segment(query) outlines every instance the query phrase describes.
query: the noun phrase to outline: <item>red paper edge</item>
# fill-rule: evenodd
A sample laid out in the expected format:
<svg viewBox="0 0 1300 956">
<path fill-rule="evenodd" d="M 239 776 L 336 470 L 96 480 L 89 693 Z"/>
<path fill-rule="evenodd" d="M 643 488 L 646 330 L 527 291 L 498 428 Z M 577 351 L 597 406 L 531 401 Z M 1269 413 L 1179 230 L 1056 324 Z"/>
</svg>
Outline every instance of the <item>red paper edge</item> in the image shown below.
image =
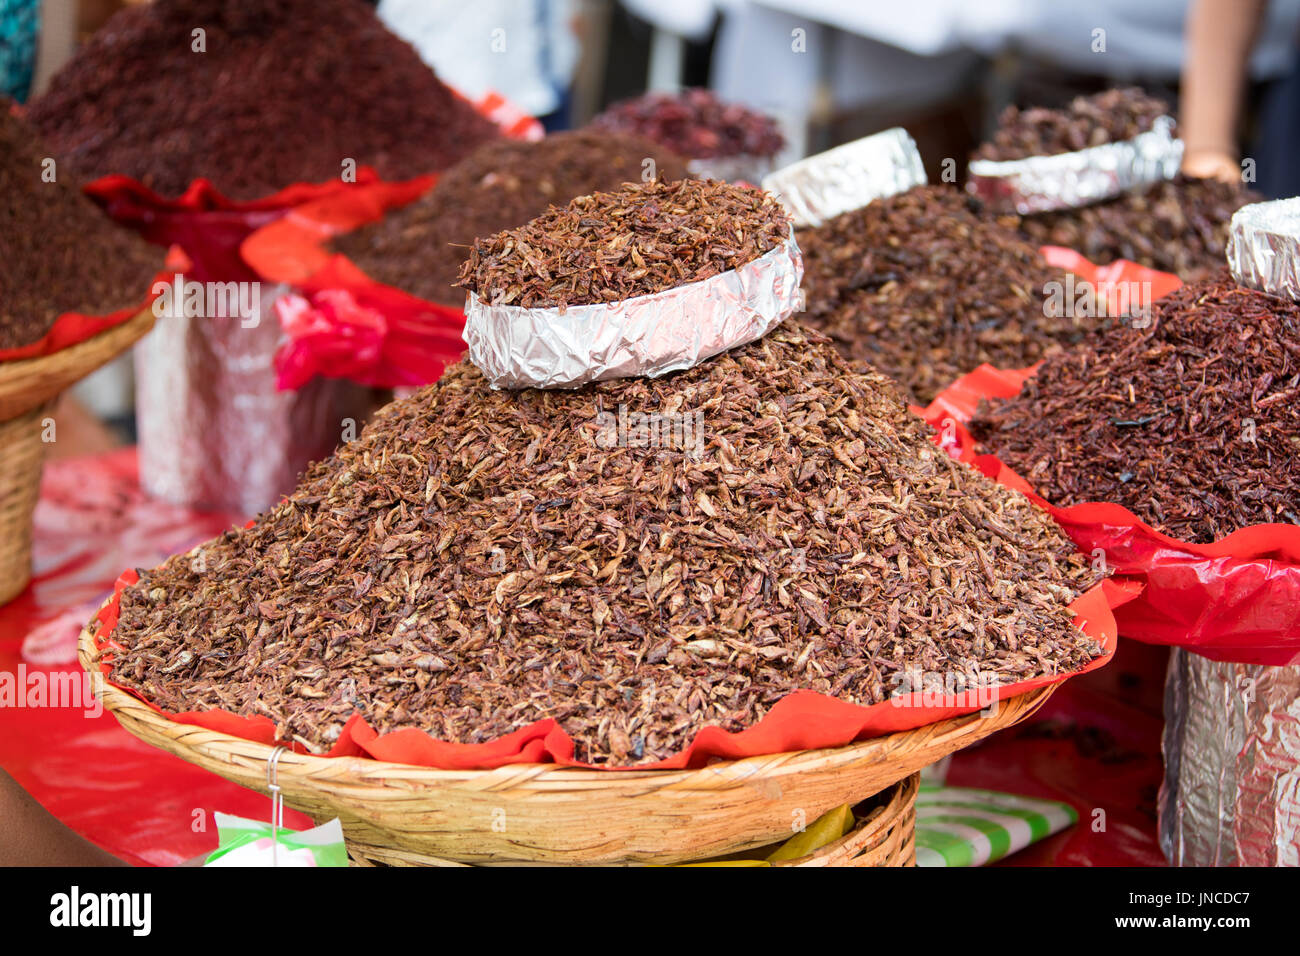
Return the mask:
<svg viewBox="0 0 1300 956">
<path fill-rule="evenodd" d="M 172 245 L 165 255 L 163 268 L 149 281 L 148 290 L 141 302 L 101 316 L 95 316 L 72 312 L 61 313 L 43 337 L 24 346 L 0 351 L 0 363 L 45 357 L 82 343 L 131 319 L 153 303 L 159 293 L 153 291 L 156 284 L 170 281 L 173 273 L 186 271 L 191 262 L 178 245 Z"/>
<path fill-rule="evenodd" d="M 753 726 L 734 734 L 716 726 L 702 728 L 685 751 L 658 763 L 631 767 L 606 767 L 573 760 L 573 740 L 551 719 L 539 721 L 483 744 L 461 744 L 436 740 L 423 731 L 411 727 L 379 735 L 357 714 L 352 715 L 328 757 L 354 756 L 449 770 L 491 769 L 516 763 L 546 763 L 590 769 L 629 770 L 698 768 L 718 759 L 732 759 L 778 752 L 835 747 L 976 712 L 981 706 L 948 698 L 939 706 L 907 706 L 888 701 L 865 707 L 808 691 L 797 691 L 780 700 L 765 717 Z M 101 654 L 100 669 L 108 683 L 132 695 L 166 718 L 266 744 L 275 743 L 273 722 L 263 716 L 242 717 L 223 710 L 168 714 L 133 690 L 111 682 L 112 650 L 121 647 L 111 638 L 119 620 L 121 592 L 139 580 L 137 572 L 126 571 L 117 579 L 111 599 L 95 614 L 100 624 L 93 641 Z M 1105 580 L 1072 602 L 1076 625 L 1099 643 L 1104 652 L 1080 670 L 992 688 L 994 700 L 1003 700 L 1094 670 L 1111 661 L 1117 644 L 1117 629 L 1113 611 L 1141 593 L 1140 583 Z M 295 752 L 305 752 L 295 743 Z"/>
</svg>

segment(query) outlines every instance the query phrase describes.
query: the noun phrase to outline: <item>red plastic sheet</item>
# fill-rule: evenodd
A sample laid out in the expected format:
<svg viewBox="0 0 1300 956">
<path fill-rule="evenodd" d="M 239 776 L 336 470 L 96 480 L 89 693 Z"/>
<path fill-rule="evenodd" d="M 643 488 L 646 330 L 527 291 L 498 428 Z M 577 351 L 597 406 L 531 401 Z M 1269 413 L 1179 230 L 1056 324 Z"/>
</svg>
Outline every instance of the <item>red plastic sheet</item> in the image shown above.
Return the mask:
<svg viewBox="0 0 1300 956">
<path fill-rule="evenodd" d="M 715 759 L 733 759 L 764 754 L 838 746 L 975 712 L 992 702 L 1050 685 L 1104 666 L 1115 652 L 1116 632 L 1113 609 L 1134 598 L 1137 588 L 1105 581 L 1078 598 L 1071 606 L 1077 626 L 1103 646 L 1104 654 L 1079 671 L 990 688 L 983 702 L 948 697 L 939 705 L 919 692 L 865 707 L 804 690 L 785 696 L 756 725 L 734 734 L 717 727 L 702 728 L 685 751 L 658 763 L 641 765 L 634 769 L 700 768 Z M 436 740 L 418 729 L 403 729 L 379 735 L 357 714 L 353 714 L 328 756 L 358 756 L 443 769 L 491 769 L 509 764 L 551 762 L 565 766 L 592 766 L 573 759 L 573 740 L 551 719 L 541 720 L 495 740 L 481 744 L 460 744 Z M 262 716 L 243 717 L 221 710 L 168 714 L 128 687 L 123 688 L 167 718 L 267 744 L 275 743 L 273 722 Z M 139 579 L 133 570 L 119 577 L 112 600 L 96 614 L 101 624 L 95 644 L 103 653 L 101 669 L 111 678 L 113 650 L 121 647 L 112 638 L 117 624 L 121 591 Z"/>
<path fill-rule="evenodd" d="M 240 256 L 240 245 L 251 233 L 281 217 L 291 207 L 379 182 L 379 177 L 369 166 L 358 169 L 356 184 L 339 181 L 317 184 L 294 184 L 272 195 L 248 201 L 229 200 L 206 179 L 196 179 L 181 197 L 166 199 L 130 177 L 119 175 L 105 176 L 85 186 L 85 192 L 99 202 L 111 218 L 138 231 L 145 239 L 160 245 L 180 245 L 193 261 L 188 276 L 197 281 L 256 281 L 258 277 Z"/>
<path fill-rule="evenodd" d="M 1158 791 L 1163 772 L 1161 746 L 1164 718 L 1162 709 L 1168 648 L 1131 641 L 1121 641 L 1114 660 L 1106 668 L 1065 684 L 1032 718 L 953 755 L 946 783 L 1067 802 L 1075 808 L 1080 822 L 995 864 L 1001 866 L 1166 866 L 1156 838 Z"/>
<path fill-rule="evenodd" d="M 1049 264 L 1070 272 L 1089 282 L 1097 293 L 1099 298 L 1103 298 L 1107 288 L 1115 285 L 1136 283 L 1148 286 L 1152 302 L 1182 286 L 1182 281 L 1175 275 L 1155 270 L 1127 260 L 1117 260 L 1109 264 L 1100 266 L 1094 264 L 1075 251 L 1067 248 L 1054 246 L 1039 247 L 1039 252 Z"/>
<path fill-rule="evenodd" d="M 1155 837 L 1154 801 L 1161 774 L 1160 739 L 1164 648 L 1122 641 L 1112 664 L 1066 682 L 1030 720 L 954 755 L 948 778 L 954 784 L 1067 800 L 1077 808 L 1082 824 L 1032 846 L 998 865 L 1164 865 Z M 0 708 L 0 764 L 56 817 L 112 854 L 135 864 L 171 865 L 211 851 L 217 842 L 211 816 L 215 810 L 269 820 L 270 800 L 135 739 L 107 711 L 96 716 L 75 707 Z M 21 661 L 36 669 L 31 657 L 20 657 L 19 647 L 36 631 L 69 616 L 62 657 L 38 666 L 47 676 L 78 673 L 73 657 L 78 624 L 107 596 L 121 567 L 154 565 L 167 553 L 184 550 L 238 521 L 242 516 L 206 514 L 145 499 L 136 483 L 134 450 L 129 449 L 98 457 L 48 463 L 35 522 L 36 577 L 30 590 L 0 610 L 0 672 L 14 673 Z M 300 830 L 312 825 L 307 817 L 286 808 L 286 825 Z M 1098 811 L 1104 811 L 1104 827 L 1096 823 Z"/>
<path fill-rule="evenodd" d="M 963 377 L 938 396 L 922 414 L 938 432 L 937 440 L 951 455 L 974 465 L 994 479 L 1025 494 L 1050 513 L 1081 551 L 1090 554 L 1099 548 L 1116 574 L 1143 584 L 1142 596 L 1115 611 L 1120 634 L 1134 639 L 1188 648 L 1210 659 L 1273 665 L 1300 663 L 1300 526 L 1275 524 L 1247 527 L 1211 544 L 1194 544 L 1160 533 L 1118 503 L 1083 503 L 1069 507 L 1055 507 L 1036 493 L 1024 479 L 993 455 L 979 455 L 965 426 L 981 399 L 1017 395 L 1033 369 L 1001 371 L 986 365 Z M 1164 293 L 1178 287 L 1176 277 L 1152 278 L 1152 270 L 1122 261 L 1103 267 L 1110 281 L 1149 281 Z M 1103 271 L 1069 260 L 1058 254 L 1056 263 L 1090 278 Z"/>
<path fill-rule="evenodd" d="M 299 388 L 315 376 L 347 379 L 362 385 L 386 388 L 421 386 L 438 380 L 447 366 L 457 361 L 466 349 L 462 336 L 464 317 L 460 311 L 419 299 L 396 289 L 367 281 L 357 282 L 355 266 L 340 257 L 302 286 L 302 294 L 286 296 L 276 302 L 276 310 L 287 340 L 276 356 L 279 389 Z"/>
<path fill-rule="evenodd" d="M 288 340 L 275 359 L 281 388 L 297 388 L 315 375 L 347 379 L 374 387 L 420 386 L 436 380 L 465 350 L 461 335 L 465 317 L 460 310 L 424 300 L 370 278 L 343 255 L 331 254 L 325 246 L 330 238 L 381 219 L 386 212 L 415 200 L 434 184 L 432 179 L 400 185 L 377 183 L 349 193 L 326 197 L 305 205 L 253 234 L 243 243 L 243 258 L 262 279 L 295 284 L 297 292 L 277 304 L 277 312 Z"/>
</svg>

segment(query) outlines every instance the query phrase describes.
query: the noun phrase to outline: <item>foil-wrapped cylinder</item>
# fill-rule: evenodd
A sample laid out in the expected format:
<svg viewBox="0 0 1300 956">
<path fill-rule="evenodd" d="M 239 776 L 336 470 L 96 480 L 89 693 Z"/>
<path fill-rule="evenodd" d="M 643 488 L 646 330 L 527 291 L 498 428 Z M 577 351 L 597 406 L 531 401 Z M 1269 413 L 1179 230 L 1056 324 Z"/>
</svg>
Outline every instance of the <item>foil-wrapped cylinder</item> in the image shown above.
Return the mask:
<svg viewBox="0 0 1300 956">
<path fill-rule="evenodd" d="M 740 154 L 733 156 L 690 159 L 687 164 L 687 171 L 696 178 L 719 180 L 731 183 L 744 183 L 756 185 L 774 168 L 773 157 L 748 154 Z"/>
<path fill-rule="evenodd" d="M 270 507 L 293 488 L 308 462 L 330 455 L 341 439 L 360 429 L 371 408 L 370 390 L 345 382 L 317 378 L 298 391 L 278 391 L 273 359 L 282 337 L 272 304 L 286 287 L 263 288 L 258 323 L 246 326 L 239 318 L 188 317 L 170 313 L 159 318 L 153 330 L 135 347 L 140 486 L 150 495 L 176 504 L 252 515 Z"/>
<path fill-rule="evenodd" d="M 1173 866 L 1300 866 L 1300 665 L 1278 667 L 1213 661 L 1177 647 L 1171 653 L 1165 693 L 1164 776 L 1159 800 L 1159 837 L 1162 850 Z"/>
<path fill-rule="evenodd" d="M 997 211 L 1012 211 L 1024 215 L 1086 206 L 1116 197 L 1127 191 L 1141 189 L 1175 176 L 1180 168 L 1183 151 L 1183 142 L 1174 137 L 1175 122 L 1171 116 L 1156 118 L 1152 129 L 1127 140 L 1109 143 L 1071 152 L 1013 160 L 975 160 L 969 163 L 967 191 Z"/>
<path fill-rule="evenodd" d="M 1278 296 L 1300 301 L 1300 197 L 1253 204 L 1241 208 L 1232 216 L 1226 250 L 1227 261 L 1234 277 L 1239 284 Z"/>
<path fill-rule="evenodd" d="M 798 228 L 816 227 L 840 214 L 863 207 L 872 201 L 894 195 L 928 183 L 922 160 L 915 142 L 903 128 L 893 128 L 800 160 L 772 173 L 762 180 L 762 187 L 782 200 Z"/>
<path fill-rule="evenodd" d="M 566 309 L 492 305 L 470 292 L 467 303 L 464 335 L 470 358 L 494 388 L 575 388 L 588 383 L 636 376 L 655 377 L 692 367 L 719 353 L 760 338 L 801 306 L 802 257 L 792 233 L 786 241 L 748 264 L 707 279 L 659 292 L 611 303 L 571 306 Z"/>
</svg>

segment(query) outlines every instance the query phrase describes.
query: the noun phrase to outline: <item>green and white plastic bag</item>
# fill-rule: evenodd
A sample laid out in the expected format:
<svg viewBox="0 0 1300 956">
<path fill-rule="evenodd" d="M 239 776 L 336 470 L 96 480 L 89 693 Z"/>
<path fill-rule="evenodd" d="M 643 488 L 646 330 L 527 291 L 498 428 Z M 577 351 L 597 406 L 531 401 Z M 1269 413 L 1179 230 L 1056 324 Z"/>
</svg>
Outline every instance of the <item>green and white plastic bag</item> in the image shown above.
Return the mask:
<svg viewBox="0 0 1300 956">
<path fill-rule="evenodd" d="M 1078 822 L 1077 812 L 1070 804 L 979 789 L 938 786 L 922 784 L 916 803 L 916 866 L 943 867 L 979 866 L 991 863 Z"/>
<path fill-rule="evenodd" d="M 273 838 L 273 828 L 271 823 L 251 820 L 217 812 L 214 816 L 218 832 L 218 847 L 203 864 L 212 867 L 258 867 L 262 866 L 299 867 L 348 866 L 348 859 L 340 822 L 337 818 L 312 829 L 299 832 L 280 827 Z"/>
</svg>

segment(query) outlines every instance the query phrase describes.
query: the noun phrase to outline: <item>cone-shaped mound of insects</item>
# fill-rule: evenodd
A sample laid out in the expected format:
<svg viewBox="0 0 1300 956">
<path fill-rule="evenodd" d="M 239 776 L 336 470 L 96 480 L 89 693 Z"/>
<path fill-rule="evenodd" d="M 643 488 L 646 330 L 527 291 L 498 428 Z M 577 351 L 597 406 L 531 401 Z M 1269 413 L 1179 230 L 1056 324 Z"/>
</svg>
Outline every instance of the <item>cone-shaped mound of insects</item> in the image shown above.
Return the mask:
<svg viewBox="0 0 1300 956">
<path fill-rule="evenodd" d="M 911 398 L 925 404 L 957 378 L 986 362 L 1001 368 L 1022 368 L 1083 339 L 1099 320 L 1086 314 L 1058 315 L 1048 291 L 1065 280 L 1064 273 L 1049 266 L 1032 246 L 1006 226 L 978 213 L 978 203 L 948 186 L 923 186 L 870 203 L 797 235 L 805 262 L 806 322 L 830 335 L 848 358 L 869 363 L 892 377 Z"/>
<path fill-rule="evenodd" d="M 669 377 L 603 382 L 573 391 L 495 391 L 468 362 L 456 365 L 437 383 L 384 409 L 359 437 L 310 469 L 293 495 L 252 524 L 166 562 L 123 593 L 113 678 L 171 712 L 212 708 L 273 718 L 282 737 L 325 752 L 355 710 L 380 732 L 415 726 L 444 741 L 483 742 L 543 718 L 553 718 L 575 739 L 577 759 L 608 765 L 646 764 L 679 752 L 702 727 L 746 728 L 800 687 L 867 705 L 888 698 L 906 671 L 1003 682 L 1078 669 L 1100 652 L 1073 624 L 1067 604 L 1095 578 L 1068 540 L 1030 502 L 943 455 L 888 381 L 868 369 L 852 369 L 818 333 L 788 323 L 762 339 Z"/>
<path fill-rule="evenodd" d="M 76 56 L 52 78 L 49 89 L 32 103 L 31 117 L 58 155 L 86 180 L 113 174 L 126 174 L 167 197 L 181 195 L 197 177 L 207 178 L 225 195 L 244 200 L 268 195 L 297 182 L 328 182 L 370 165 L 385 179 L 401 180 L 447 168 L 499 131 L 435 75 L 410 45 L 387 29 L 369 4 L 353 0 L 156 0 L 120 10 L 80 48 Z"/>
</svg>

